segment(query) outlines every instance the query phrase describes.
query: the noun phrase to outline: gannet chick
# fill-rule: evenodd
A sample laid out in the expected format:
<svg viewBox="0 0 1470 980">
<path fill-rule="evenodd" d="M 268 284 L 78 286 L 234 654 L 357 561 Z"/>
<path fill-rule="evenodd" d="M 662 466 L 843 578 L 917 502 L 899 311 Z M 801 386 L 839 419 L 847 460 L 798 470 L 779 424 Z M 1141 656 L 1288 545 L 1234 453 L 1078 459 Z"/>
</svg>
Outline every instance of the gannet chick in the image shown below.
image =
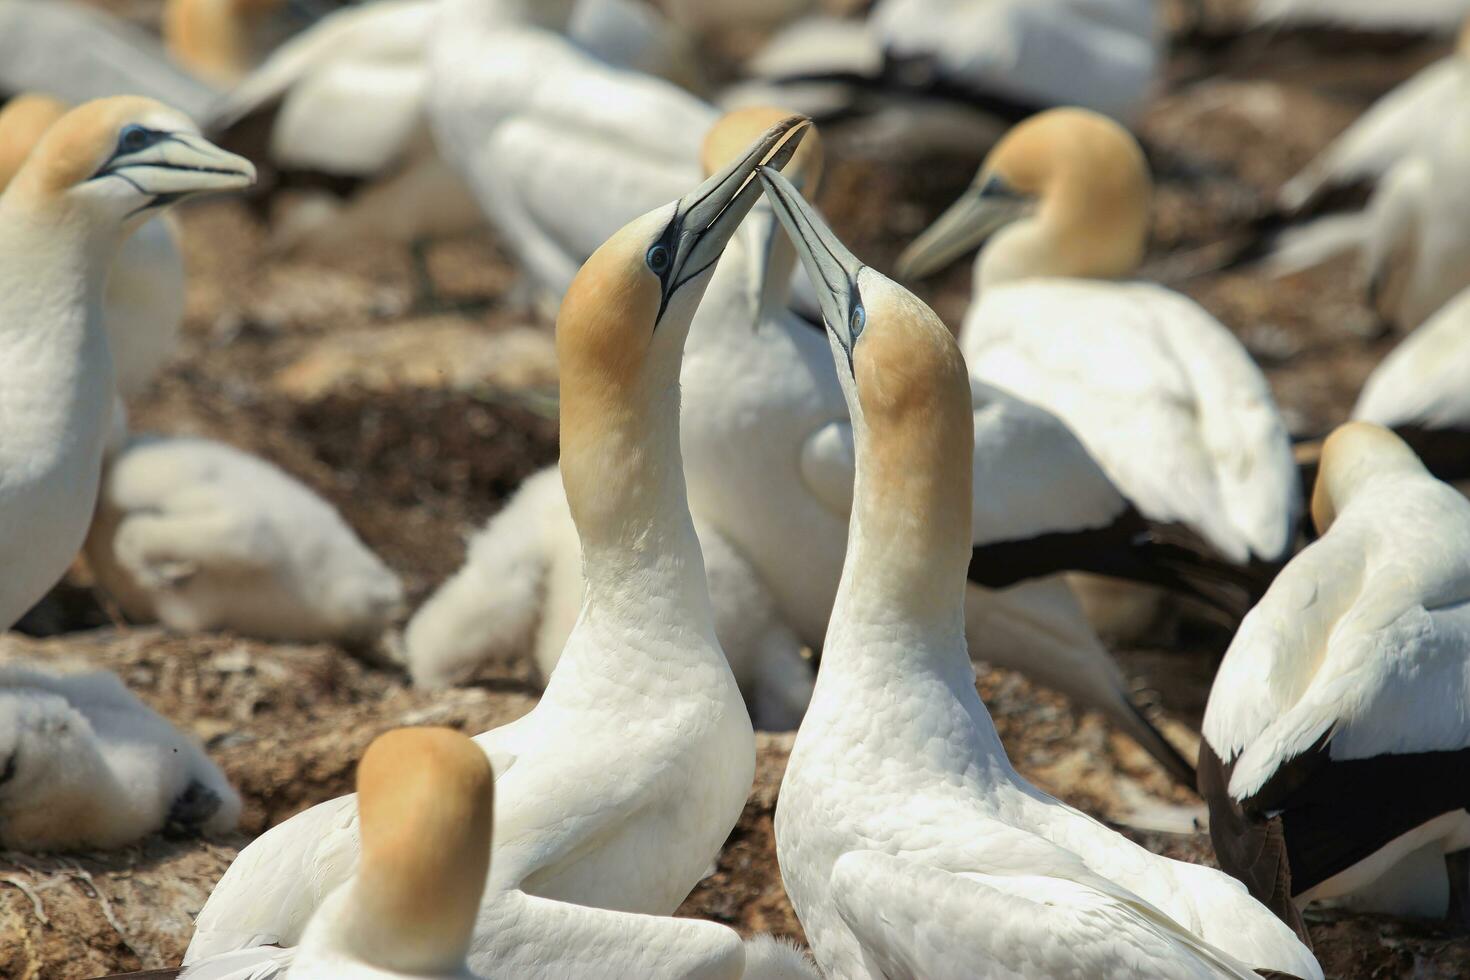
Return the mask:
<svg viewBox="0 0 1470 980">
<path fill-rule="evenodd" d="M 1352 412 L 1353 419 L 1388 427 L 1408 443 L 1435 476 L 1444 480 L 1460 480 L 1470 476 L 1470 289 L 1466 289 L 1400 342 L 1367 379 Z"/>
<path fill-rule="evenodd" d="M 168 214 L 160 214 L 131 233 L 118 248 L 107 278 L 104 322 L 114 362 L 115 384 L 124 399 L 140 395 L 175 351 L 185 308 L 185 274 L 177 227 Z M 23 94 L 0 107 L 0 192 L 5 188 L 47 128 L 65 114 L 68 107 L 60 101 L 41 94 Z"/>
<path fill-rule="evenodd" d="M 222 773 L 201 748 L 127 690 L 115 675 L 104 671 L 68 674 L 38 664 L 0 663 L 0 848 L 27 851 L 119 848 L 163 829 L 169 833 L 219 835 L 235 830 L 241 811 L 241 800 Z"/>
<path fill-rule="evenodd" d="M 975 375 L 1053 413 L 1075 432 L 1120 490 L 1149 521 L 1197 534 L 1208 549 L 1232 563 L 1279 563 L 1290 551 L 1301 497 L 1288 436 L 1263 374 L 1225 327 L 1188 298 L 1155 284 L 1124 280 L 1139 266 L 1147 234 L 1151 182 L 1142 150 L 1125 128 L 1082 109 L 1060 109 L 1041 114 L 1016 127 L 993 149 L 968 192 L 905 250 L 898 263 L 901 277 L 924 275 L 984 242 L 974 267 L 974 295 L 959 341 Z"/>
<path fill-rule="evenodd" d="M 313 917 L 286 976 L 290 980 L 388 980 L 392 978 L 471 978 L 466 961 L 490 862 L 495 778 L 485 754 L 469 738 L 445 728 L 402 728 L 377 737 L 358 764 L 357 781 L 362 856 L 350 881 L 336 888 Z"/>
<path fill-rule="evenodd" d="M 682 197 L 628 224 L 593 254 L 575 280 L 558 318 L 557 341 L 562 378 L 562 478 L 581 542 L 586 592 L 580 617 L 542 698 L 527 716 L 476 738 L 496 771 L 495 854 L 469 957 L 470 967 L 481 974 L 522 977 L 567 976 L 593 970 L 615 976 L 738 977 L 745 955 L 737 933 L 714 923 L 670 917 L 719 851 L 744 806 L 754 771 L 753 733 L 740 694 L 715 637 L 700 551 L 687 508 L 679 448 L 679 367 L 688 326 L 721 252 L 760 192 L 751 174 L 763 160 L 781 166 L 793 151 L 803 120 L 795 116 L 767 132 L 740 160 Z M 346 797 L 314 807 L 272 829 L 239 854 L 198 918 L 186 963 L 261 944 L 293 945 L 326 893 L 348 879 L 358 858 L 356 800 Z"/>
<path fill-rule="evenodd" d="M 332 506 L 278 467 L 232 447 L 204 439 L 138 436 L 110 458 L 103 480 L 97 514 L 86 541 L 86 554 L 99 584 L 134 622 L 158 621 L 179 633 L 226 629 L 265 640 L 362 643 L 376 639 L 401 610 L 404 593 L 399 579 L 362 542 Z"/>
<path fill-rule="evenodd" d="M 1358 422 L 1339 427 L 1324 446 L 1311 512 L 1321 537 L 1293 559 L 1239 629 L 1214 682 L 1205 714 L 1199 785 L 1211 808 L 1211 835 L 1222 866 L 1302 933 L 1299 907 L 1310 900 L 1357 894 L 1370 908 L 1407 915 L 1465 915 L 1470 844 L 1470 665 L 1470 501 L 1431 477 L 1404 442 L 1380 426 Z"/>
<path fill-rule="evenodd" d="M 488 663 L 502 662 L 529 652 L 543 680 L 551 675 L 574 625 L 583 599 L 578 538 L 556 466 L 529 477 L 509 502 L 469 542 L 465 564 L 415 613 L 404 632 L 404 660 L 416 685 L 434 687 L 466 682 Z M 709 584 L 716 633 L 758 730 L 794 730 L 809 699 L 814 676 L 799 639 L 779 611 L 754 569 L 718 531 L 695 519 Z"/>
<path fill-rule="evenodd" d="M 856 260 L 784 177 L 762 170 L 761 180 L 819 293 L 831 349 L 853 421 L 857 468 L 847 554 L 813 700 L 798 733 L 776 805 L 775 830 L 783 880 L 824 974 L 844 978 L 907 976 L 1253 976 L 1253 967 L 1320 979 L 1322 971 L 1287 928 L 1221 872 L 1158 857 L 1027 784 L 1012 768 L 977 690 L 966 644 L 964 597 L 969 560 L 971 407 L 967 367 L 947 328 L 915 296 Z"/>
<path fill-rule="evenodd" d="M 0 197 L 0 388 L 7 392 L 0 409 L 0 554 L 9 556 L 9 571 L 0 584 L 0 627 L 8 628 L 60 578 L 82 543 L 92 515 L 114 395 L 114 369 L 105 330 L 104 286 L 118 245 L 129 232 L 167 206 L 193 193 L 246 187 L 254 178 L 251 164 L 204 141 L 187 118 L 157 102 L 136 97 L 119 97 L 91 102 L 69 112 L 50 127 Z"/>
</svg>

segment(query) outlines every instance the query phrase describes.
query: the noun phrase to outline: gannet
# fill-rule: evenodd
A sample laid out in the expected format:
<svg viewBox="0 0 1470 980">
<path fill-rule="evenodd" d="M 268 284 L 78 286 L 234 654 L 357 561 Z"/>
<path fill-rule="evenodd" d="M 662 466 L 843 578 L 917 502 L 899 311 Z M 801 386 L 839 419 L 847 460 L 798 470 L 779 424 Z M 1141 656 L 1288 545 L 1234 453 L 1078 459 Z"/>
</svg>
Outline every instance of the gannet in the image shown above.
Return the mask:
<svg viewBox="0 0 1470 980">
<path fill-rule="evenodd" d="M 1466 289 L 1410 334 L 1376 367 L 1365 383 L 1352 412 L 1353 419 L 1389 427 L 1413 448 L 1427 467 L 1440 479 L 1459 480 L 1470 476 L 1470 288 Z"/>
<path fill-rule="evenodd" d="M 761 723 L 793 726 L 810 696 L 811 675 L 798 657 L 801 644 L 820 648 L 840 578 L 853 482 L 851 430 L 845 401 L 822 337 L 807 321 L 786 312 L 786 287 L 797 258 L 768 205 L 758 202 L 727 250 L 691 328 L 682 373 L 681 438 L 690 503 L 706 552 L 717 631 Z M 533 631 L 535 656 L 545 671 L 553 662 L 580 600 L 576 543 L 558 487 L 545 476 L 529 484 L 473 544 L 468 564 L 416 615 L 406 634 L 407 658 L 415 678 L 450 680 L 484 662 L 523 649 Z M 977 574 L 988 584 L 1007 585 L 1057 569 L 1035 569 L 1019 539 L 1062 527 L 1092 528 L 1115 520 L 1126 506 L 1085 450 L 1052 416 L 977 383 L 974 391 L 976 494 Z M 1179 779 L 1193 785 L 1193 770 L 1133 705 L 1126 682 L 1088 625 L 1075 595 L 1056 578 L 1028 582 L 1001 592 L 971 589 L 968 623 L 973 650 L 993 663 L 1019 669 L 1088 706 L 1101 708 Z M 716 172 L 785 111 L 760 106 L 726 115 L 706 136 L 702 155 L 706 172 Z M 818 185 L 823 161 L 817 133 L 809 131 L 787 171 L 806 188 Z M 990 547 L 1008 553 L 992 562 L 978 560 Z M 1002 561 L 1016 573 L 1009 580 L 993 574 Z M 754 688 L 743 675 L 758 666 Z"/>
<path fill-rule="evenodd" d="M 490 863 L 495 776 L 485 755 L 471 739 L 448 729 L 404 727 L 377 737 L 356 768 L 362 857 L 352 878 L 328 896 L 309 924 L 287 975 L 288 980 L 387 980 L 400 977 L 471 978 L 466 962 Z"/>
<path fill-rule="evenodd" d="M 1466 55 L 1470 32 L 1467 28 L 1457 53 L 1431 66 L 1376 105 L 1280 193 L 1283 207 L 1304 207 L 1338 185 L 1374 180 L 1372 195 L 1361 210 L 1331 213 L 1303 224 L 1291 224 L 1271 234 L 1264 269 L 1276 276 L 1287 275 L 1316 266 L 1341 254 L 1355 254 L 1367 282 L 1369 302 L 1388 325 L 1407 331 L 1421 324 L 1470 283 L 1470 237 L 1463 231 L 1470 218 L 1470 193 L 1464 186 L 1470 174 L 1470 93 L 1470 62 Z"/>
<path fill-rule="evenodd" d="M 0 197 L 0 392 L 0 554 L 8 556 L 6 575 L 0 581 L 0 627 L 8 628 L 60 578 L 81 545 L 93 512 L 114 394 L 112 359 L 104 329 L 104 286 L 117 246 L 130 230 L 186 195 L 249 186 L 255 173 L 249 162 L 211 146 L 182 114 L 149 99 L 118 97 L 84 104 L 52 124 Z"/>
<path fill-rule="evenodd" d="M 404 592 L 397 576 L 367 548 L 332 506 L 276 466 L 232 447 L 205 439 L 137 436 L 107 461 L 97 512 L 84 549 L 99 584 L 134 622 L 159 621 L 180 633 L 224 629 L 257 638 L 299 642 L 339 641 L 359 644 L 376 639 L 401 610 Z"/>
<path fill-rule="evenodd" d="M 1293 559 L 1239 629 L 1215 679 L 1205 715 L 1199 785 L 1211 808 L 1210 832 L 1222 866 L 1301 932 L 1299 906 L 1311 900 L 1360 893 L 1368 906 L 1397 914 L 1443 915 L 1452 895 L 1466 895 L 1470 835 L 1470 679 L 1470 504 L 1455 490 L 1433 479 L 1405 443 L 1380 426 L 1358 422 L 1337 429 L 1325 443 L 1311 511 L 1321 537 Z"/>
<path fill-rule="evenodd" d="M 822 83 L 844 82 L 894 91 L 932 89 L 965 99 L 1012 119 L 1055 105 L 1078 105 L 1127 121 L 1137 116 L 1153 92 L 1161 57 L 1158 4 L 1151 0 L 879 0 L 864 23 L 820 14 L 795 22 L 772 38 L 747 67 L 758 77 L 793 90 L 791 98 Z"/>
<path fill-rule="evenodd" d="M 529 651 L 542 679 L 550 676 L 574 626 L 583 598 L 578 538 L 556 466 L 529 477 L 510 500 L 468 544 L 465 564 L 415 613 L 404 632 L 404 660 L 416 686 L 435 687 L 468 681 L 487 663 L 502 662 Z M 784 619 L 754 569 L 719 532 L 695 518 L 710 590 L 715 631 L 758 730 L 794 730 L 810 696 L 814 675 L 799 638 Z"/>
<path fill-rule="evenodd" d="M 0 663 L 0 848 L 24 851 L 121 848 L 157 831 L 214 835 L 234 831 L 241 812 L 241 800 L 226 778 L 194 740 L 188 738 L 134 695 L 110 672 L 64 673 L 46 665 L 11 661 Z"/>
<path fill-rule="evenodd" d="M 971 407 L 966 367 L 948 329 L 916 297 L 854 258 L 784 177 L 761 170 L 763 184 L 818 290 L 836 367 L 854 423 L 857 470 L 848 550 L 813 700 L 797 736 L 778 798 L 774 829 L 783 881 L 824 974 L 844 978 L 908 976 L 1253 976 L 1253 967 L 1320 979 L 1322 972 L 1290 930 L 1223 873 L 1156 856 L 1028 784 L 1012 769 L 976 687 L 965 639 L 964 589 L 969 561 Z"/>
<path fill-rule="evenodd" d="M 46 92 L 71 104 L 123 94 L 136 94 L 158 99 L 196 120 L 203 119 L 220 91 L 173 63 L 157 39 L 96 5 L 69 0 L 0 0 L 0 93 Z"/>
<path fill-rule="evenodd" d="M 525 272 L 537 300 L 554 306 L 587 256 L 626 221 L 670 199 L 700 180 L 699 143 L 716 116 L 714 109 L 671 83 L 613 65 L 564 35 L 575 0 L 440 0 L 438 26 L 430 46 L 429 114 L 438 148 L 472 189 L 481 209 Z"/>
<path fill-rule="evenodd" d="M 107 279 L 103 321 L 113 355 L 115 383 L 119 394 L 127 399 L 141 394 L 174 352 L 184 312 L 185 298 L 185 275 L 178 230 L 170 215 L 161 213 L 132 232 L 118 247 Z M 29 93 L 17 96 L 0 108 L 0 192 L 8 185 L 28 153 L 49 126 L 66 113 L 68 107 L 60 101 L 41 94 Z"/>
<path fill-rule="evenodd" d="M 1124 280 L 1137 269 L 1146 241 L 1151 183 L 1143 153 L 1128 131 L 1102 116 L 1074 108 L 1043 113 L 1014 128 L 989 155 L 968 192 L 905 250 L 898 263 L 901 278 L 926 274 L 988 239 L 974 265 L 974 296 L 959 337 L 971 370 L 982 379 L 1052 412 L 1074 431 L 1126 498 L 1150 521 L 1185 528 L 1230 562 L 1275 564 L 1289 554 L 1301 502 L 1288 436 L 1263 374 L 1229 331 L 1190 299 L 1155 284 Z"/>
<path fill-rule="evenodd" d="M 679 369 L 686 332 L 717 259 L 760 191 L 751 174 L 767 156 L 778 167 L 793 151 L 802 120 L 791 117 L 764 134 L 744 157 L 687 194 L 628 224 L 590 257 L 562 304 L 557 333 L 562 382 L 562 476 L 582 546 L 586 595 L 576 627 L 538 705 L 520 720 L 475 738 L 496 771 L 495 855 L 468 962 L 475 971 L 500 976 L 565 976 L 592 969 L 616 976 L 740 976 L 745 952 L 737 933 L 715 923 L 669 918 L 715 857 L 744 806 L 754 771 L 753 730 L 714 633 L 700 551 L 687 508 L 679 448 Z M 356 799 L 345 797 L 312 808 L 272 829 L 240 853 L 198 918 L 185 963 L 262 944 L 293 946 L 322 898 L 351 875 L 358 851 Z"/>
<path fill-rule="evenodd" d="M 1461 30 L 1455 53 L 1429 65 L 1377 101 L 1280 190 L 1277 202 L 1287 210 L 1298 210 L 1329 189 L 1378 179 L 1427 140 L 1429 133 L 1470 92 L 1470 21 Z M 1470 3 L 1458 0 L 1458 5 L 1470 12 Z M 1381 5 L 1386 11 L 1395 5 Z"/>
</svg>

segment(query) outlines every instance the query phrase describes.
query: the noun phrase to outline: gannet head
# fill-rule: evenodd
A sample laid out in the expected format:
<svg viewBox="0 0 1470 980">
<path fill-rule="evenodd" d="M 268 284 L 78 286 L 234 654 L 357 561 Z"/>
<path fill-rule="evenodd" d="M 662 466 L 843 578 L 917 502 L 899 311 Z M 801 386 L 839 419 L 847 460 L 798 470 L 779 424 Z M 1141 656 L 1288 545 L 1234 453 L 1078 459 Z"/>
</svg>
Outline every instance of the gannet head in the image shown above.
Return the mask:
<svg viewBox="0 0 1470 980">
<path fill-rule="evenodd" d="M 49 96 L 35 93 L 28 93 L 15 96 L 0 109 L 0 192 L 9 184 L 46 130 L 67 112 L 66 104 Z"/>
<path fill-rule="evenodd" d="M 1061 108 L 1039 114 L 1014 127 L 990 153 L 968 190 L 900 255 L 896 273 L 905 280 L 934 272 L 1013 224 L 1028 226 L 1008 230 L 1013 253 L 1008 259 L 1005 278 L 1045 275 L 1112 279 L 1130 274 L 1140 262 L 1146 245 L 1152 184 L 1143 151 L 1128 130 L 1107 116 L 1081 109 Z"/>
<path fill-rule="evenodd" d="M 795 251 L 783 233 L 769 201 L 763 196 L 757 200 L 740 228 L 738 240 L 749 258 L 746 264 L 747 286 L 756 311 L 770 313 L 785 307 L 789 298 L 790 276 L 796 260 Z M 747 148 L 767 130 L 793 115 L 792 111 L 773 107 L 751 107 L 727 113 L 710 128 L 702 145 L 701 158 L 705 174 L 709 176 L 743 156 Z M 824 163 L 824 150 L 816 126 L 808 126 L 798 149 L 781 172 L 805 197 L 814 197 L 820 186 Z"/>
<path fill-rule="evenodd" d="M 681 356 L 690 323 L 722 251 L 761 192 L 753 172 L 764 160 L 779 168 L 794 154 L 807 121 L 794 115 L 768 130 L 740 157 L 685 196 L 630 222 L 595 251 L 575 277 L 562 303 L 557 322 L 557 346 L 563 395 L 562 414 L 563 473 L 570 492 L 572 477 L 566 463 L 585 442 L 603 439 L 611 413 L 631 411 L 653 393 L 677 387 Z"/>
<path fill-rule="evenodd" d="M 251 54 L 247 34 L 249 21 L 280 8 L 284 0 L 167 0 L 162 17 L 162 36 L 169 54 L 183 66 L 203 78 L 221 84 L 232 84 L 245 75 L 250 68 Z"/>
<path fill-rule="evenodd" d="M 153 100 L 133 95 L 93 100 L 67 112 L 46 131 L 0 198 L 3 205 L 33 209 L 57 209 L 88 222 L 98 230 L 126 230 L 180 199 L 198 193 L 244 188 L 255 181 L 255 169 L 249 161 L 224 151 L 202 138 L 196 125 L 179 112 Z"/>
<path fill-rule="evenodd" d="M 484 752 L 464 735 L 443 728 L 402 728 L 382 735 L 371 744 L 358 766 L 357 783 L 362 848 L 361 861 L 352 890 L 353 918 L 347 928 L 352 951 L 371 965 L 411 974 L 446 974 L 462 966 L 470 942 L 489 867 L 492 837 L 494 775 Z"/>
<path fill-rule="evenodd" d="M 1421 461 L 1407 443 L 1389 429 L 1373 423 L 1354 421 L 1340 426 L 1329 435 L 1322 448 L 1317 479 L 1311 499 L 1311 515 L 1319 536 L 1325 533 L 1359 487 L 1374 478 L 1387 473 L 1428 473 Z"/>
<path fill-rule="evenodd" d="M 942 541 L 961 567 L 968 559 L 970 544 L 973 420 L 968 370 L 952 334 L 932 310 L 906 289 L 859 261 L 841 242 L 811 206 L 782 175 L 762 168 L 760 178 L 815 287 L 859 444 L 859 480 L 865 484 L 863 492 L 874 504 L 861 515 L 868 531 L 878 521 L 917 539 Z M 935 557 L 920 546 L 910 558 L 928 562 Z M 947 581 L 963 583 L 964 574 L 956 572 Z"/>
</svg>

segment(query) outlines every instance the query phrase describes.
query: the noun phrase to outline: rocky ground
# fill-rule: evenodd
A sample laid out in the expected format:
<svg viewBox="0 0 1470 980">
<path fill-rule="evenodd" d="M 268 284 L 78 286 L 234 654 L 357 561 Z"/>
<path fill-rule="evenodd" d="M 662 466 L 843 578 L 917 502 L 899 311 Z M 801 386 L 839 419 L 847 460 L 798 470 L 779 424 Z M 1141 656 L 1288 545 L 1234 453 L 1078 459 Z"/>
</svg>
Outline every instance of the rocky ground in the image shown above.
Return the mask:
<svg viewBox="0 0 1470 980">
<path fill-rule="evenodd" d="M 149 395 L 130 407 L 134 428 L 216 437 L 275 461 L 326 496 L 405 579 L 415 603 L 458 566 L 466 534 L 494 512 L 523 477 L 556 458 L 555 363 L 549 329 L 511 301 L 515 271 L 490 235 L 440 245 L 428 257 L 443 312 L 416 314 L 409 256 L 369 244 L 328 256 L 280 255 L 255 211 L 238 202 L 217 200 L 181 213 L 192 276 L 182 353 Z M 202 739 L 248 800 L 240 836 L 211 843 L 156 839 L 114 854 L 0 855 L 0 978 L 79 978 L 177 963 L 207 892 L 244 842 L 296 811 L 349 789 L 354 763 L 371 738 L 395 725 L 432 723 L 477 732 L 517 717 L 534 705 L 538 690 L 523 662 L 494 667 L 477 685 L 449 692 L 415 692 L 397 671 L 363 662 L 334 647 L 265 644 L 227 635 L 181 636 L 115 622 L 78 571 L 34 621 L 59 637 L 0 639 L 0 655 L 64 660 L 116 671 L 145 701 Z M 1275 282 L 1253 273 L 1209 271 L 1237 244 L 1279 184 L 1385 89 L 1446 50 L 1446 45 L 1417 39 L 1234 33 L 1226 5 L 1209 5 L 1206 21 L 1175 17 L 1180 42 L 1164 90 L 1140 127 L 1159 181 L 1151 275 L 1188 292 L 1224 320 L 1260 359 L 1297 435 L 1317 436 L 1344 418 L 1366 373 L 1390 348 L 1350 263 Z M 1209 862 L 1208 839 L 1189 823 L 1199 803 L 1096 717 L 1011 673 L 986 673 L 980 686 L 1017 767 L 1034 781 L 1166 854 Z M 829 177 L 822 203 L 854 250 L 880 268 L 966 184 L 987 147 L 945 126 L 907 142 L 882 123 L 855 120 L 827 129 Z M 714 874 L 698 886 L 679 913 L 801 938 L 800 928 L 782 891 L 772 841 L 772 812 L 791 736 L 762 734 L 756 786 Z M 1449 977 L 1470 974 L 1470 939 L 1424 925 L 1324 910 L 1308 917 L 1327 974 L 1336 977 Z M 1191 747 L 1216 659 L 1229 636 L 1175 619 L 1119 657 L 1172 736 Z M 969 294 L 967 265 L 919 286 L 943 317 L 957 325 Z"/>
</svg>

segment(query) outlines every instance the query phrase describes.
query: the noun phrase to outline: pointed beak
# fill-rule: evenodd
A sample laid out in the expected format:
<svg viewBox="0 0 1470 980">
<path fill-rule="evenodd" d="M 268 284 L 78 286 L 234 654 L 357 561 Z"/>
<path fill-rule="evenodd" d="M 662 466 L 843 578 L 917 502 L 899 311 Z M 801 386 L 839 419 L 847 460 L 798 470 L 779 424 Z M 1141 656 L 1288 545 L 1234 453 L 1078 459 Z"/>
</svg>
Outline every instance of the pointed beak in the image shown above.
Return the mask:
<svg viewBox="0 0 1470 980">
<path fill-rule="evenodd" d="M 252 185 L 257 177 L 254 165 L 244 158 L 223 150 L 199 136 L 187 133 L 171 133 L 144 149 L 114 158 L 98 176 L 117 176 L 130 182 L 142 192 L 171 202 L 183 196 L 197 193 L 240 189 Z"/>
<path fill-rule="evenodd" d="M 813 285 L 828 329 L 847 353 L 850 368 L 853 348 L 866 322 L 858 281 L 859 272 L 865 267 L 846 247 L 794 186 L 780 173 L 763 167 L 758 173 L 777 216 L 791 239 Z"/>
<path fill-rule="evenodd" d="M 670 229 L 675 237 L 673 271 L 665 297 L 665 302 L 680 286 L 701 274 L 717 261 L 744 218 L 761 194 L 754 173 L 762 164 L 780 170 L 794 154 L 809 123 L 806 117 L 793 115 L 767 130 L 750 148 L 744 156 L 708 179 L 678 202 L 675 219 Z"/>
<path fill-rule="evenodd" d="M 1004 184 L 993 178 L 987 182 L 970 188 L 903 251 L 896 264 L 895 274 L 899 279 L 912 280 L 940 270 L 957 258 L 981 245 L 997 231 L 1031 212 L 1035 203 L 1033 198 L 1010 191 Z"/>
</svg>

